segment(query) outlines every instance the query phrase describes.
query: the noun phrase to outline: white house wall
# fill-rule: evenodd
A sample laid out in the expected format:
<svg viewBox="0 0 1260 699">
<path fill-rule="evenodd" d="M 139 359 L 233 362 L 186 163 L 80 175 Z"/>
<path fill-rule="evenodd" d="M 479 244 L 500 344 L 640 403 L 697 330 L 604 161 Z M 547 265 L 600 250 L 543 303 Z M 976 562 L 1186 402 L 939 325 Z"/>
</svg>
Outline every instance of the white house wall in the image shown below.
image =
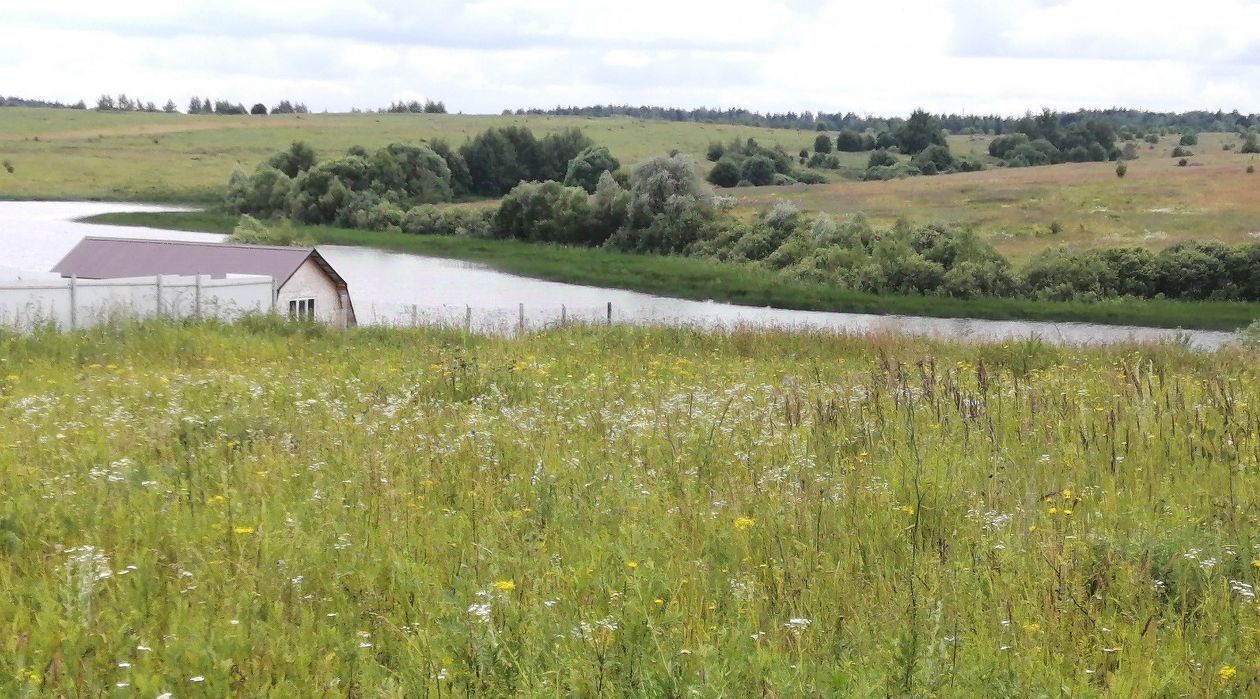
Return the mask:
<svg viewBox="0 0 1260 699">
<path fill-rule="evenodd" d="M 277 310 L 282 314 L 287 314 L 290 300 L 315 298 L 316 321 L 338 326 L 344 326 L 344 311 L 341 307 L 336 285 L 312 259 L 307 259 L 284 285 L 279 290 L 277 296 Z"/>
</svg>

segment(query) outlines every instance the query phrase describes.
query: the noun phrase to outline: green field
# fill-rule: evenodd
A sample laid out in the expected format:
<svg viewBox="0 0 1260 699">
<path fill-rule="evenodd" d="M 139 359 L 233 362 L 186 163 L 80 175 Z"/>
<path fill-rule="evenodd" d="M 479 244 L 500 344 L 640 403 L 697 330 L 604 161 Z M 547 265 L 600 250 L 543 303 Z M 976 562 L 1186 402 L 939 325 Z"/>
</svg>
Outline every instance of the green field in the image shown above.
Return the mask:
<svg viewBox="0 0 1260 699">
<path fill-rule="evenodd" d="M 0 172 L 0 198 L 77 199 L 217 203 L 222 199 L 228 177 L 237 166 L 249 171 L 270 155 L 298 139 L 310 143 L 323 158 L 340 155 L 353 145 L 375 148 L 392 143 L 444 138 L 456 146 L 489 127 L 525 125 L 539 135 L 576 126 L 628 165 L 677 149 L 702 161 L 709 142 L 754 137 L 766 146 L 780 144 L 794 152 L 813 145 L 815 132 L 718 125 L 634 120 L 625 118 L 529 117 L 399 114 L 242 116 L 121 113 L 44 109 L 4 108 L 0 113 L 0 158 L 11 161 L 15 173 Z"/>
<path fill-rule="evenodd" d="M 0 336 L 0 635 L 1 696 L 767 696 L 1255 696 L 1260 684 L 1260 559 L 1257 502 L 1260 497 L 1260 361 L 1241 349 L 1198 355 L 1170 345 L 1070 351 L 1037 344 L 947 345 L 887 336 L 859 338 L 773 332 L 570 327 L 508 340 L 429 330 L 363 329 L 345 332 L 257 319 L 237 326 L 146 324 L 59 335 Z"/>
</svg>

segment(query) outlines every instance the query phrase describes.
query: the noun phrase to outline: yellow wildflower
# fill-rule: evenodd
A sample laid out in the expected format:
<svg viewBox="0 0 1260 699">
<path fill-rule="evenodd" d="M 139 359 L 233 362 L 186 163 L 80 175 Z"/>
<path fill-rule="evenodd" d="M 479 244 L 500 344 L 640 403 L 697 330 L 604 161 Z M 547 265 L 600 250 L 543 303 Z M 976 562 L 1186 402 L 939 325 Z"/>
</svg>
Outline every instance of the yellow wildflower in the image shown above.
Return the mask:
<svg viewBox="0 0 1260 699">
<path fill-rule="evenodd" d="M 15 382 L 19 379 L 18 375 L 14 374 L 10 374 L 6 376 L 6 380 L 9 382 Z"/>
<path fill-rule="evenodd" d="M 255 531 L 253 527 L 246 527 L 242 526 L 233 528 L 233 533 L 237 535 L 247 535 L 251 534 Z"/>
<path fill-rule="evenodd" d="M 1048 508 L 1047 513 L 1052 516 L 1057 514 L 1058 513 L 1058 509 L 1057 508 L 1052 506 L 1053 507 Z"/>
<path fill-rule="evenodd" d="M 1252 566 L 1255 568 L 1260 569 L 1260 559 L 1257 559 L 1252 561 Z"/>
<path fill-rule="evenodd" d="M 1062 492 L 1062 497 L 1066 500 L 1072 499 L 1073 495 L 1073 491 L 1069 488 L 1065 488 Z"/>
<path fill-rule="evenodd" d="M 1237 672 L 1236 668 L 1231 665 L 1222 665 L 1218 672 L 1218 677 L 1221 682 L 1226 683 L 1231 681 L 1236 676 Z"/>
<path fill-rule="evenodd" d="M 208 505 L 215 506 L 225 503 L 225 497 L 222 495 L 215 495 L 208 499 L 207 502 Z"/>
<path fill-rule="evenodd" d="M 637 561 L 633 560 L 628 560 L 625 564 L 626 568 L 631 569 L 631 570 L 636 569 L 639 565 Z"/>
<path fill-rule="evenodd" d="M 755 521 L 753 518 L 745 517 L 737 517 L 734 521 L 733 526 L 738 531 L 744 531 L 751 528 L 755 525 Z"/>
<path fill-rule="evenodd" d="M 492 587 L 500 593 L 508 593 L 515 589 L 515 583 L 511 580 L 500 580 L 493 583 Z"/>
<path fill-rule="evenodd" d="M 657 606 L 662 606 L 664 603 L 663 599 L 662 599 L 658 597 L 653 600 L 653 603 Z"/>
<path fill-rule="evenodd" d="M 1027 623 L 1023 625 L 1023 630 L 1029 633 L 1035 633 L 1041 630 L 1041 626 L 1037 623 Z"/>
<path fill-rule="evenodd" d="M 915 510 L 913 506 L 908 505 L 904 505 L 899 508 L 900 511 L 906 514 L 914 514 Z"/>
</svg>

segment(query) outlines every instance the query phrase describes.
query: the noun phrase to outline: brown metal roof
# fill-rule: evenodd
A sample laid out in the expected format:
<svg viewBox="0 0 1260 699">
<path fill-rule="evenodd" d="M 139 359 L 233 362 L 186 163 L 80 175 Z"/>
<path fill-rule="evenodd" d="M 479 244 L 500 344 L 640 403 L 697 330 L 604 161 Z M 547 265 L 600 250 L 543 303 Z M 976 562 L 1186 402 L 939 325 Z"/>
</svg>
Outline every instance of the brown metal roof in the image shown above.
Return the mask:
<svg viewBox="0 0 1260 699">
<path fill-rule="evenodd" d="M 250 274 L 271 276 L 278 286 L 282 286 L 308 258 L 312 258 L 339 287 L 345 288 L 345 282 L 313 248 L 282 247 L 118 238 L 85 237 L 51 270 L 65 277 L 74 276 L 86 279 L 103 279 L 148 276 L 161 274 L 182 275 L 202 274 L 220 278 L 228 274 Z"/>
</svg>

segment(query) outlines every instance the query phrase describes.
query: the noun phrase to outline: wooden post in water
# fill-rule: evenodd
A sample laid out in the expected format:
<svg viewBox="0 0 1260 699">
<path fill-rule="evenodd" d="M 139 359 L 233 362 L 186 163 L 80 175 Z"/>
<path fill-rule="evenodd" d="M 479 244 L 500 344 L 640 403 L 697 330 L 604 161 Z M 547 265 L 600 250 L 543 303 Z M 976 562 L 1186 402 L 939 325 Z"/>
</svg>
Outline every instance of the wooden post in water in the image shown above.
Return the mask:
<svg viewBox="0 0 1260 699">
<path fill-rule="evenodd" d="M 518 307 L 518 330 L 519 334 L 523 335 L 525 331 L 525 323 L 524 304 L 520 303 Z"/>
<path fill-rule="evenodd" d="M 560 324 L 563 328 L 567 323 L 567 311 L 566 306 L 562 303 L 561 311 L 561 315 Z"/>
<path fill-rule="evenodd" d="M 411 327 L 414 328 L 418 327 L 418 304 L 411 304 Z"/>
<path fill-rule="evenodd" d="M 471 329 L 472 312 L 471 307 L 466 305 L 466 309 L 464 321 L 464 333 L 466 334 L 470 333 Z"/>
<path fill-rule="evenodd" d="M 610 300 L 607 304 L 607 319 L 606 324 L 611 326 L 612 322 L 612 304 Z"/>
<path fill-rule="evenodd" d="M 159 274 L 155 276 L 156 314 L 159 319 L 163 316 L 163 298 L 162 275 Z"/>
</svg>

